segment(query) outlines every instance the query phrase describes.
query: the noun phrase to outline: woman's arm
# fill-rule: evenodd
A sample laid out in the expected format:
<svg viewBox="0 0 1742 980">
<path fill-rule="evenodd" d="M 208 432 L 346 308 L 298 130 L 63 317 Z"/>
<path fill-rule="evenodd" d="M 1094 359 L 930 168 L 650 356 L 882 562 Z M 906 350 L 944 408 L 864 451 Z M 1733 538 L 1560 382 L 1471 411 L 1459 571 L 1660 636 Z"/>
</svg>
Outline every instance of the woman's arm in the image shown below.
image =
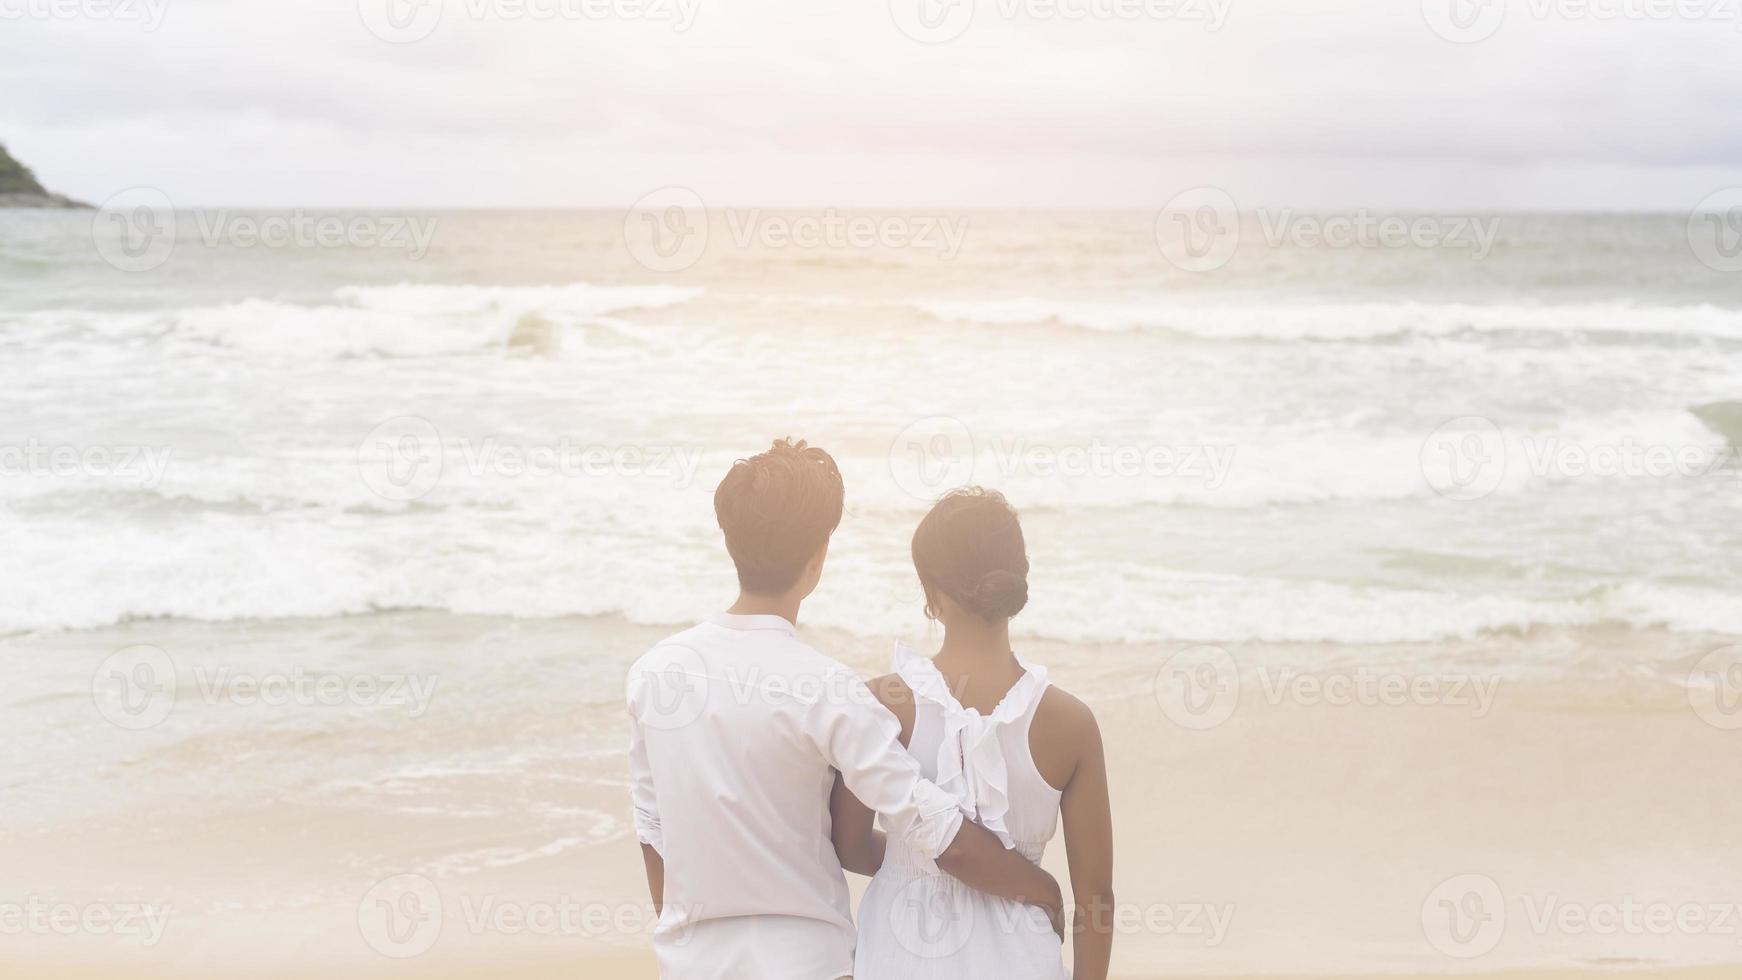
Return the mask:
<svg viewBox="0 0 1742 980">
<path fill-rule="evenodd" d="M 871 877 L 880 869 L 885 855 L 886 836 L 874 828 L 874 814 L 848 791 L 842 778 L 837 771 L 831 799 L 832 835 L 836 852 L 843 870 Z"/>
<path fill-rule="evenodd" d="M 641 847 L 643 855 L 645 872 L 649 890 L 656 914 L 663 914 L 663 900 L 665 870 L 662 856 L 655 848 L 643 843 Z"/>
<path fill-rule="evenodd" d="M 1062 712 L 1071 742 L 1078 748 L 1078 762 L 1064 790 L 1061 804 L 1072 892 L 1073 980 L 1105 980 L 1109 969 L 1114 923 L 1114 896 L 1112 884 L 1113 838 L 1107 773 L 1101 734 L 1091 710 L 1071 697 L 1069 710 Z"/>
</svg>

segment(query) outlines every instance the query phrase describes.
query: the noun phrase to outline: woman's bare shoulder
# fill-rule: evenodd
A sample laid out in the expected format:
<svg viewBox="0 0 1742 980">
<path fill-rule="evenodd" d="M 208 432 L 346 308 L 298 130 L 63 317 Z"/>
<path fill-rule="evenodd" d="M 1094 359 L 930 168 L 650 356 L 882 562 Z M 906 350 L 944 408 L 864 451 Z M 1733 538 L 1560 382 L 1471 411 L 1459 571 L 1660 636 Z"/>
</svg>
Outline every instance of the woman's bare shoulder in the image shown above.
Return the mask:
<svg viewBox="0 0 1742 980">
<path fill-rule="evenodd" d="M 1044 692 L 1036 711 L 1035 725 L 1046 727 L 1049 733 L 1064 737 L 1081 737 L 1098 734 L 1098 724 L 1092 710 L 1084 701 L 1055 685 L 1049 685 Z"/>
<path fill-rule="evenodd" d="M 1093 712 L 1086 703 L 1059 687 L 1049 684 L 1036 708 L 1029 740 L 1031 754 L 1041 774 L 1054 789 L 1064 790 L 1084 759 L 1101 751 L 1101 738 L 1098 723 Z"/>
</svg>

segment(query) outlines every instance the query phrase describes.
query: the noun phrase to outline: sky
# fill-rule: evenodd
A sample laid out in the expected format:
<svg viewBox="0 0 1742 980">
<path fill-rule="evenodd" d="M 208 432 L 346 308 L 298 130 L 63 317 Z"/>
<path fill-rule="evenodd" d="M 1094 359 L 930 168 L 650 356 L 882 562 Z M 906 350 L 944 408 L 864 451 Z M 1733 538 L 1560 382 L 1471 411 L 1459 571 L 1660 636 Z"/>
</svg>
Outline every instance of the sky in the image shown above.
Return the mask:
<svg viewBox="0 0 1742 980">
<path fill-rule="evenodd" d="M 1224 187 L 1244 206 L 1684 211 L 1742 176 L 1742 0 L 505 0 L 0 0 L 0 140 L 52 189 L 97 203 L 132 186 L 158 187 L 180 206 L 625 207 L 660 186 L 691 187 L 710 205 L 886 207 L 1157 207 L 1195 185 Z"/>
</svg>

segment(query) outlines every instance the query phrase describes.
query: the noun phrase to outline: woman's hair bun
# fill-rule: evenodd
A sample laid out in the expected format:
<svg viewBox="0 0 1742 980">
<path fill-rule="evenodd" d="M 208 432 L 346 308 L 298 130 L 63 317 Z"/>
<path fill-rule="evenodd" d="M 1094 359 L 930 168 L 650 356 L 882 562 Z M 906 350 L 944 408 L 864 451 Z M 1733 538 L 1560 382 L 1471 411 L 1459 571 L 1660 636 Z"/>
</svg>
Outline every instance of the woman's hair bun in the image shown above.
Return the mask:
<svg viewBox="0 0 1742 980">
<path fill-rule="evenodd" d="M 968 596 L 964 597 L 964 604 L 973 611 L 990 620 L 1005 619 L 1013 617 L 1025 607 L 1028 597 L 1028 584 L 1026 578 L 1005 569 L 995 569 L 986 573 Z"/>
</svg>

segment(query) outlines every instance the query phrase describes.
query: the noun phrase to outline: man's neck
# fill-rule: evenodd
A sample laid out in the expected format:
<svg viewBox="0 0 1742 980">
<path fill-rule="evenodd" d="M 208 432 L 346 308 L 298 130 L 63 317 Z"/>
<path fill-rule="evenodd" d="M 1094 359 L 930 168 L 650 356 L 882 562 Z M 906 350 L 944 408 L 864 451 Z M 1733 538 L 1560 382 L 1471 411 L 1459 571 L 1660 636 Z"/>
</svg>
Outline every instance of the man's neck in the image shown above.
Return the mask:
<svg viewBox="0 0 1742 980">
<path fill-rule="evenodd" d="M 801 598 L 789 595 L 777 596 L 765 596 L 741 592 L 736 601 L 726 612 L 733 615 L 771 615 L 778 616 L 796 625 L 801 602 Z"/>
</svg>

